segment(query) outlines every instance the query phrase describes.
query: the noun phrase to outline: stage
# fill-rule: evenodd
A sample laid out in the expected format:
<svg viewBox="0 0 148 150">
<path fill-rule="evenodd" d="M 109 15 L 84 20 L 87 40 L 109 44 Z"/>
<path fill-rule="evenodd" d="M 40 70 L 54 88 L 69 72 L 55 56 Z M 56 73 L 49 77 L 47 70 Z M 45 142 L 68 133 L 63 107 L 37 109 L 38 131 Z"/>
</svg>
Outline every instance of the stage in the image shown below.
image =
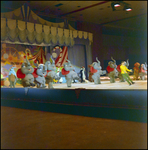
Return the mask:
<svg viewBox="0 0 148 150">
<path fill-rule="evenodd" d="M 43 111 L 62 113 L 68 114 L 85 116 L 103 118 L 123 120 L 139 122 L 147 122 L 147 80 L 144 81 L 140 80 L 133 81 L 136 83 L 129 86 L 127 82 L 121 82 L 117 79 L 115 83 L 112 83 L 108 80 L 102 80 L 100 84 L 96 85 L 92 82 L 86 83 L 72 83 L 72 87 L 67 87 L 66 83 L 61 83 L 63 84 L 57 83 L 53 84 L 54 89 L 49 89 L 46 87 L 45 89 L 35 88 L 24 88 L 17 85 L 16 88 L 4 88 L 6 87 L 1 88 L 1 106 L 5 106 L 19 108 L 36 110 Z"/>
<path fill-rule="evenodd" d="M 110 83 L 110 81 L 101 81 L 101 84 L 99 84 L 95 85 L 93 82 L 85 83 L 72 83 L 72 86 L 71 87 L 67 87 L 66 83 L 61 84 L 55 83 L 57 84 L 53 84 L 53 87 L 56 89 L 75 89 L 79 88 L 92 89 L 92 90 L 95 89 L 115 89 L 113 90 L 122 89 L 147 89 L 147 80 L 144 81 L 140 80 L 135 81 L 134 80 L 135 84 L 132 84 L 130 87 L 127 82 L 119 82 L 117 79 L 115 83 Z"/>
<path fill-rule="evenodd" d="M 120 89 L 140 89 L 138 90 L 142 89 L 144 89 L 142 90 L 147 89 L 147 80 L 132 80 L 136 83 L 129 86 L 127 82 L 120 82 L 118 78 L 117 78 L 115 83 L 110 83 L 110 81 L 108 77 L 101 77 L 101 84 L 94 84 L 94 82 L 83 83 L 77 82 L 79 83 L 73 83 L 72 82 L 71 87 L 67 87 L 67 84 L 65 83 L 53 83 L 54 90 L 55 89 L 75 89 L 79 88 L 90 89 L 94 90 L 92 89 L 115 89 L 113 90 Z M 24 88 L 21 85 L 17 84 L 16 83 L 16 88 Z M 44 89 L 47 89 L 48 85 L 46 83 L 46 88 Z M 130 76 L 131 80 L 133 77 L 134 76 Z M 5 88 L 9 88 L 8 86 Z M 37 87 L 33 87 L 31 88 L 35 88 Z"/>
</svg>

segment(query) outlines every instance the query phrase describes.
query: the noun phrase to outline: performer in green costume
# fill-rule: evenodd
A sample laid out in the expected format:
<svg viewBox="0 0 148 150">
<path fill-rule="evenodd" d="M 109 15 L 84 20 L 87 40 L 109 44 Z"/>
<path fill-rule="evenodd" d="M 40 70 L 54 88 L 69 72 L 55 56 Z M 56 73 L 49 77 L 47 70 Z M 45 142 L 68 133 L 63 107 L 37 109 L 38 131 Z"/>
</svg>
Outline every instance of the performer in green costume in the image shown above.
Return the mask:
<svg viewBox="0 0 148 150">
<path fill-rule="evenodd" d="M 128 83 L 130 85 L 135 83 L 130 79 L 130 78 L 127 72 L 127 71 L 132 72 L 132 70 L 127 69 L 126 65 L 125 67 L 126 62 L 124 60 L 121 64 L 120 69 L 121 69 L 121 73 L 123 77 Z"/>
</svg>

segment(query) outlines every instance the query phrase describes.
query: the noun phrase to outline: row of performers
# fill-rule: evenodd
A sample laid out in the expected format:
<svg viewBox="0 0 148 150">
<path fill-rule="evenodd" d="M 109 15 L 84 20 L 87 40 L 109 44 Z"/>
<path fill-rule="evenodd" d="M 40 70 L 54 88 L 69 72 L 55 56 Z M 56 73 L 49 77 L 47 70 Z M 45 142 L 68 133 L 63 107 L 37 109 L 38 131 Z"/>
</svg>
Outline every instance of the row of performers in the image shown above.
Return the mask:
<svg viewBox="0 0 148 150">
<path fill-rule="evenodd" d="M 121 64 L 120 63 L 117 67 L 116 62 L 113 58 L 110 58 L 114 61 L 110 61 L 109 60 L 108 65 L 106 69 L 108 73 L 108 75 L 110 78 L 110 80 L 111 84 L 116 76 L 117 77 L 120 79 L 120 82 L 125 82 L 125 80 L 122 75 L 121 73 L 121 69 L 120 68 Z M 133 71 L 133 76 L 134 74 L 133 78 L 134 76 L 133 80 L 146 80 L 146 77 L 145 77 L 147 74 L 147 65 L 146 61 L 145 64 L 143 64 L 139 65 L 141 64 L 137 62 L 134 64 Z M 87 66 L 90 68 L 89 75 L 89 80 L 90 82 L 94 82 L 93 77 L 92 79 L 93 71 L 92 72 L 91 68 L 94 64 Z M 125 65 L 128 69 L 129 65 L 129 61 L 128 59 L 125 63 Z M 114 73 L 112 72 L 114 69 Z M 131 69 L 130 69 L 131 71 L 133 70 Z M 113 77 L 113 80 L 112 79 Z"/>
<path fill-rule="evenodd" d="M 11 68 L 9 74 L 8 78 L 10 83 L 10 88 L 15 87 L 15 85 L 19 77 L 23 81 L 21 82 L 23 87 L 32 87 L 36 86 L 38 88 L 46 88 L 46 84 L 48 84 L 48 88 L 51 89 L 53 88 L 53 79 L 58 80 L 61 78 L 56 72 L 56 69 L 55 62 L 52 58 L 52 64 L 50 61 L 46 61 L 46 63 L 44 64 L 39 64 L 37 68 L 33 68 L 30 64 L 26 56 L 26 62 L 22 63 L 21 68 L 17 70 L 17 72 L 14 71 L 14 67 Z M 109 78 L 110 78 L 110 83 L 114 83 L 116 78 L 114 77 L 119 76 L 121 82 L 125 81 L 126 80 L 129 84 L 130 85 L 134 83 L 130 79 L 127 73 L 127 71 L 132 72 L 131 68 L 130 70 L 128 69 L 129 63 L 127 59 L 127 62 L 123 61 L 121 65 L 116 66 L 116 61 L 112 58 L 111 57 L 112 61 L 108 62 L 108 66 L 107 67 L 105 71 L 104 69 L 103 71 L 99 61 L 96 57 L 97 62 L 93 62 L 90 66 L 90 72 L 93 74 L 92 77 L 94 84 L 101 84 L 100 77 L 100 75 L 102 75 L 106 74 L 106 71 L 107 70 Z M 75 80 L 82 82 L 86 80 L 84 71 L 86 70 L 83 66 L 80 71 L 80 76 L 74 71 L 74 67 L 73 66 L 69 60 L 67 60 L 67 61 L 64 65 L 63 69 L 61 70 L 61 74 L 65 76 L 67 87 L 71 87 L 71 83 Z M 144 68 L 140 72 L 141 79 L 145 79 L 144 78 L 147 73 L 147 64 L 144 64 L 140 66 Z"/>
</svg>

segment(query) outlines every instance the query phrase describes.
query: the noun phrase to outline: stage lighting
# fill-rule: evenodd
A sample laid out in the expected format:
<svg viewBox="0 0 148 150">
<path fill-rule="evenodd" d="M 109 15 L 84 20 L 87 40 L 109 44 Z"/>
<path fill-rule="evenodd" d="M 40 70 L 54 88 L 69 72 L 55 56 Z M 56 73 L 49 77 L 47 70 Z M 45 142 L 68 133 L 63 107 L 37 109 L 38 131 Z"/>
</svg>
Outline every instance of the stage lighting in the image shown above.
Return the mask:
<svg viewBox="0 0 148 150">
<path fill-rule="evenodd" d="M 118 1 L 113 1 L 111 4 L 112 10 L 115 11 L 117 9 L 114 9 L 120 6 L 120 2 Z"/>
<path fill-rule="evenodd" d="M 115 4 L 114 7 L 119 7 L 121 5 L 119 4 Z"/>
<path fill-rule="evenodd" d="M 117 10 L 114 8 L 114 2 L 112 2 L 111 5 L 113 11 Z"/>
<path fill-rule="evenodd" d="M 124 7 L 124 10 L 127 11 L 132 11 L 132 9 L 130 5 L 126 4 Z"/>
<path fill-rule="evenodd" d="M 111 4 L 112 10 L 115 11 L 123 11 L 121 10 L 130 11 L 132 10 L 132 7 L 130 6 L 131 5 L 122 1 L 112 1 Z M 120 7 L 120 8 L 117 7 L 121 6 Z"/>
<path fill-rule="evenodd" d="M 120 5 L 120 3 L 115 1 L 114 3 L 114 7 L 119 7 Z"/>
</svg>

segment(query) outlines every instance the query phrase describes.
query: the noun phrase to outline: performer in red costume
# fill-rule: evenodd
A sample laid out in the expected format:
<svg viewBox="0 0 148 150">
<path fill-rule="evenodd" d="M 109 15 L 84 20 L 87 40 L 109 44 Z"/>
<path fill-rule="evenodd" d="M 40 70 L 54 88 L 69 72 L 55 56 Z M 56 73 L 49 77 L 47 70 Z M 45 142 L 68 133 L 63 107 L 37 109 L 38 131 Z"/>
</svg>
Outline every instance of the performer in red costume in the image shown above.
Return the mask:
<svg viewBox="0 0 148 150">
<path fill-rule="evenodd" d="M 139 75 L 141 80 L 146 80 L 147 70 L 147 63 L 143 64 L 141 64 L 141 69 L 140 67 Z"/>
<path fill-rule="evenodd" d="M 116 62 L 111 56 L 111 58 L 113 61 L 108 62 L 108 65 L 106 69 L 108 73 L 108 75 L 110 79 L 110 83 L 115 83 L 115 77 L 118 76 L 118 72 L 116 68 L 117 68 Z"/>
</svg>

